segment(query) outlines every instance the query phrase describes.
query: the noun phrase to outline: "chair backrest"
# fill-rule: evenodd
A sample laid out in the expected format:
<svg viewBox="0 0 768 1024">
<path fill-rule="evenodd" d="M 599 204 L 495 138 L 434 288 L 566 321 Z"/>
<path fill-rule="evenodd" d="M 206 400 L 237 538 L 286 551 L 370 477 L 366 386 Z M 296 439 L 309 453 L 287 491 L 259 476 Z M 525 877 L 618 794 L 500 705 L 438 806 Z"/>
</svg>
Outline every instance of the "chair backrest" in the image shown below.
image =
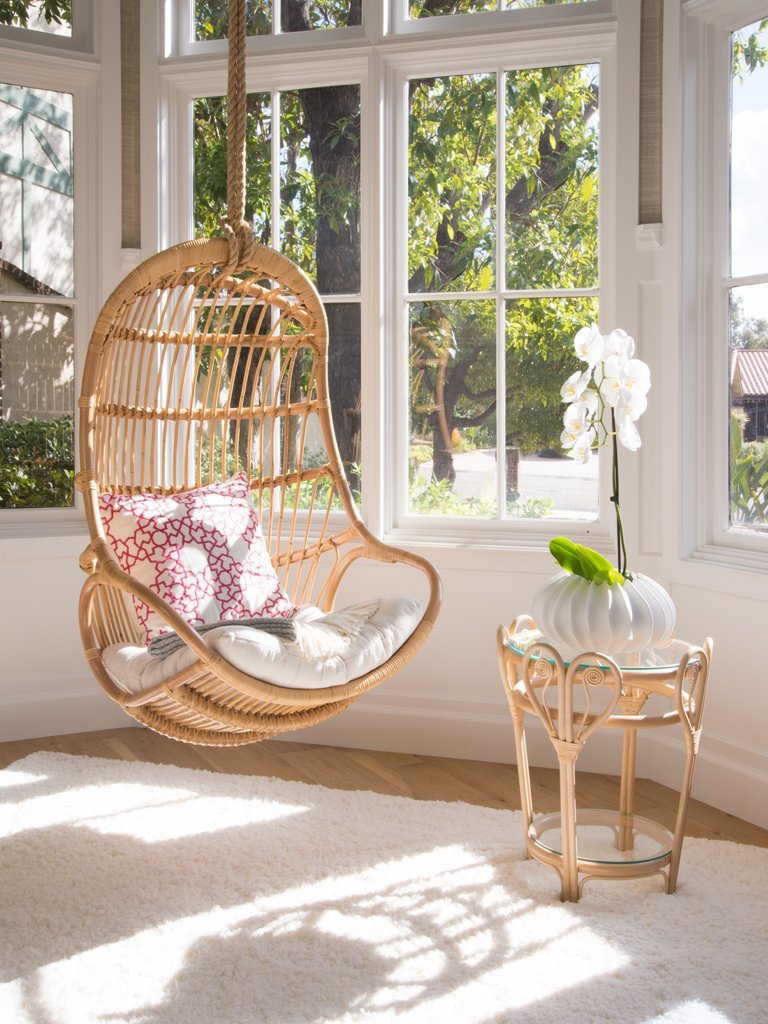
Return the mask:
<svg viewBox="0 0 768 1024">
<path fill-rule="evenodd" d="M 98 504 L 99 493 L 172 493 L 227 478 L 240 471 L 247 473 L 272 559 L 293 599 L 302 604 L 313 598 L 322 555 L 336 552 L 340 541 L 351 539 L 360 523 L 338 453 L 330 411 L 327 376 L 327 322 L 320 298 L 308 278 L 293 263 L 267 247 L 258 246 L 248 267 L 234 276 L 222 271 L 229 254 L 223 238 L 179 244 L 149 259 L 133 271 L 108 299 L 94 329 L 85 365 L 80 410 L 80 485 L 86 496 L 86 509 L 92 537 L 103 536 Z M 332 510 L 346 512 L 344 525 L 331 537 Z"/>
</svg>

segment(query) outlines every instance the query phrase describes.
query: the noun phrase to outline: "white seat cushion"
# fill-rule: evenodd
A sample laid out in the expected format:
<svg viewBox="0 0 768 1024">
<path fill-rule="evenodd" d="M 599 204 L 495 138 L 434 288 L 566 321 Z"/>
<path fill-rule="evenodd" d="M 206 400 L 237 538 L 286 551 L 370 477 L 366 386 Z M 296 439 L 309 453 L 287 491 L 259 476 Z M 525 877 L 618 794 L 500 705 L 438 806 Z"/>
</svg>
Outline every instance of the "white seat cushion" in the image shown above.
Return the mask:
<svg viewBox="0 0 768 1024">
<path fill-rule="evenodd" d="M 361 628 L 359 633 L 345 642 L 340 653 L 318 660 L 303 656 L 288 642 L 264 631 L 243 626 L 222 626 L 205 633 L 204 640 L 234 667 L 253 677 L 279 686 L 310 689 L 342 685 L 371 671 L 386 662 L 412 634 L 423 617 L 424 605 L 413 598 L 382 598 L 376 611 Z M 103 654 L 105 667 L 118 686 L 130 693 L 141 693 L 190 666 L 197 656 L 186 646 L 164 658 L 155 657 L 145 648 L 124 643 L 107 647 Z M 321 621 L 324 613 L 312 606 L 304 606 L 296 615 L 297 621 Z"/>
</svg>

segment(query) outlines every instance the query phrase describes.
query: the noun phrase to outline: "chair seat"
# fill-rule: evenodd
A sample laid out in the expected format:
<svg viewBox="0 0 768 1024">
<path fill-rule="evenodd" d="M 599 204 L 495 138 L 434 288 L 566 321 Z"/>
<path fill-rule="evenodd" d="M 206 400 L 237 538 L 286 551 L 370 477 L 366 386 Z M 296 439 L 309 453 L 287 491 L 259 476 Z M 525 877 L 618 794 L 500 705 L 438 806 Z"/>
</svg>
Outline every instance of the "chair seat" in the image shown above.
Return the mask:
<svg viewBox="0 0 768 1024">
<path fill-rule="evenodd" d="M 301 655 L 291 643 L 265 631 L 244 626 L 222 626 L 205 634 L 205 641 L 232 665 L 250 676 L 271 684 L 289 688 L 311 689 L 343 685 L 372 671 L 387 661 L 410 637 L 423 617 L 424 605 L 413 598 L 382 598 L 377 609 L 356 635 L 343 642 L 341 652 L 320 660 Z M 117 685 L 125 691 L 133 694 L 142 693 L 195 663 L 196 654 L 186 646 L 162 658 L 155 657 L 144 647 L 123 643 L 107 647 L 103 653 L 104 666 Z M 297 621 L 322 623 L 325 613 L 313 606 L 303 606 L 296 615 Z"/>
</svg>

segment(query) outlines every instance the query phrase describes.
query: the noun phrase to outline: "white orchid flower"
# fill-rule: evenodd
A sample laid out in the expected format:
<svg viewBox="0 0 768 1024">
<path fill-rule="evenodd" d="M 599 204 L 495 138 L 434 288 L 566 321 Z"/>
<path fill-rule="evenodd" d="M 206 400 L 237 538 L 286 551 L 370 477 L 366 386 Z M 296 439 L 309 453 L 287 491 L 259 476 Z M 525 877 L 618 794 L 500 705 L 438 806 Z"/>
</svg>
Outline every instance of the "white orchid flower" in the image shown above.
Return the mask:
<svg viewBox="0 0 768 1024">
<path fill-rule="evenodd" d="M 648 405 L 646 394 L 639 390 L 630 388 L 622 388 L 618 399 L 615 408 L 617 416 L 621 410 L 621 415 L 625 416 L 632 421 L 637 421 L 646 410 Z"/>
<path fill-rule="evenodd" d="M 633 420 L 628 413 L 627 408 L 621 399 L 616 407 L 616 415 L 617 437 L 622 446 L 632 451 L 638 450 L 641 446 L 641 438 Z"/>
<path fill-rule="evenodd" d="M 589 388 L 584 391 L 579 399 L 571 403 L 567 407 L 563 418 L 565 430 L 564 437 L 570 438 L 570 442 L 564 446 L 570 447 L 580 433 L 597 419 L 599 410 L 599 398 L 597 392 Z"/>
<path fill-rule="evenodd" d="M 561 435 L 562 448 L 571 449 L 590 426 L 593 422 L 588 416 L 587 407 L 579 401 L 569 405 L 564 415 L 564 429 Z"/>
<path fill-rule="evenodd" d="M 582 434 L 582 430 L 571 430 L 565 427 L 560 436 L 561 447 L 567 451 L 571 450 L 576 442 Z"/>
<path fill-rule="evenodd" d="M 589 327 L 582 328 L 576 335 L 574 341 L 574 346 L 577 356 L 584 361 L 591 367 L 602 358 L 604 343 L 603 337 L 599 332 L 597 326 L 594 324 Z"/>
<path fill-rule="evenodd" d="M 625 359 L 620 356 L 612 356 L 595 368 L 595 376 L 603 400 L 610 408 L 615 408 L 620 396 L 624 396 L 628 404 L 632 404 L 638 408 L 638 413 L 632 418 L 636 419 L 645 411 L 646 405 L 639 400 L 650 390 L 650 371 L 646 363 L 638 359 Z"/>
<path fill-rule="evenodd" d="M 561 389 L 561 396 L 563 401 L 569 403 L 578 400 L 590 382 L 591 376 L 591 368 L 584 371 L 577 371 L 568 378 Z"/>
<path fill-rule="evenodd" d="M 589 387 L 584 390 L 578 402 L 586 406 L 587 414 L 587 418 L 591 420 L 598 418 L 599 412 L 599 396 L 597 391 Z"/>
<path fill-rule="evenodd" d="M 600 335 L 595 325 L 580 329 L 574 340 L 574 349 L 581 360 L 587 363 L 587 371 L 578 371 L 571 375 L 561 389 L 561 396 L 568 405 L 563 417 L 564 428 L 561 435 L 561 444 L 570 457 L 583 463 L 588 462 L 592 451 L 612 442 L 613 501 L 616 515 L 618 550 L 618 572 L 626 579 L 632 578 L 627 571 L 626 547 L 619 503 L 619 466 L 617 454 L 618 443 L 633 452 L 641 447 L 641 439 L 635 423 L 647 408 L 647 396 L 650 386 L 650 370 L 643 361 L 634 358 L 635 340 L 620 328 L 605 336 Z M 610 408 L 610 426 L 606 426 L 604 416 Z"/>
<path fill-rule="evenodd" d="M 615 407 L 623 386 L 622 374 L 625 360 L 620 356 L 614 355 L 604 361 L 595 368 L 595 379 L 604 402 L 611 408 Z"/>
<path fill-rule="evenodd" d="M 602 359 L 606 361 L 613 357 L 619 357 L 623 359 L 630 359 L 634 356 L 635 346 L 634 339 L 621 329 L 616 329 L 609 334 L 603 337 L 603 348 Z"/>
<path fill-rule="evenodd" d="M 635 393 L 647 394 L 650 388 L 650 370 L 647 364 L 641 360 L 632 358 L 625 362 L 621 372 L 622 388 Z"/>
<path fill-rule="evenodd" d="M 577 436 L 568 453 L 570 457 L 583 463 L 587 463 L 590 457 L 592 448 L 596 441 L 597 437 L 595 427 L 590 425 Z"/>
</svg>

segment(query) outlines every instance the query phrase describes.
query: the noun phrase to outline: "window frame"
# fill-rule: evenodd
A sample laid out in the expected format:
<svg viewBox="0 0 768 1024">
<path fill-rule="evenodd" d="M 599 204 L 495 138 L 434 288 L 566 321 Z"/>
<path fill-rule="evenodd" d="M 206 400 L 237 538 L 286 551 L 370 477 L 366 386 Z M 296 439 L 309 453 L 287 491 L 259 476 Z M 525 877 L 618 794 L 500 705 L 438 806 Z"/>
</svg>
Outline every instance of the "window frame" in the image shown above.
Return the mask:
<svg viewBox="0 0 768 1024">
<path fill-rule="evenodd" d="M 318 44 L 316 37 L 322 35 L 325 47 L 338 45 L 353 44 L 371 37 L 376 14 L 371 3 L 363 2 L 361 25 L 342 28 L 315 30 L 293 33 L 284 33 L 279 27 L 281 0 L 273 0 L 277 25 L 270 34 L 247 37 L 246 46 L 247 52 L 256 52 L 304 49 L 315 49 Z M 199 40 L 194 39 L 194 0 L 164 0 L 165 8 L 163 17 L 164 29 L 164 56 L 176 57 L 227 56 L 227 39 Z"/>
<path fill-rule="evenodd" d="M 741 278 L 732 278 L 729 265 L 730 225 L 730 143 L 731 33 L 768 15 L 766 0 L 683 0 L 682 180 L 693 182 L 694 188 L 683 191 L 681 248 L 682 258 L 682 307 L 693 315 L 681 317 L 681 423 L 695 424 L 695 431 L 681 431 L 681 507 L 686 511 L 681 528 L 684 558 L 759 572 L 768 572 L 768 534 L 730 525 L 729 440 L 730 377 L 729 372 L 729 292 Z"/>
<path fill-rule="evenodd" d="M 398 466 L 398 453 L 406 451 L 407 415 L 403 415 L 403 395 L 407 393 L 407 334 L 403 334 L 403 304 L 392 297 L 401 275 L 397 254 L 407 201 L 397 170 L 403 167 L 405 118 L 394 115 L 408 78 L 435 71 L 476 70 L 589 62 L 601 65 L 600 317 L 605 329 L 615 325 L 618 296 L 618 165 L 619 11 L 628 28 L 624 42 L 639 53 L 639 15 L 633 0 L 598 0 L 593 4 L 496 13 L 489 22 L 485 13 L 429 19 L 433 30 L 399 31 L 395 1 L 387 5 L 364 5 L 368 13 L 361 28 L 250 37 L 245 45 L 248 92 L 295 89 L 327 84 L 360 84 L 361 93 L 361 244 L 363 253 L 360 296 L 362 305 L 362 461 L 365 474 L 362 513 L 370 529 L 381 538 L 413 544 L 500 547 L 540 550 L 559 528 L 606 550 L 613 548 L 606 452 L 600 452 L 599 517 L 588 521 L 549 519 L 520 521 L 408 517 L 402 516 L 407 461 Z M 180 12 L 191 11 L 191 0 L 152 0 L 142 5 L 144 53 L 154 52 L 155 81 L 144 93 L 142 149 L 157 183 L 157 198 L 145 200 L 149 223 L 159 249 L 192 236 L 191 103 L 195 97 L 226 92 L 226 52 L 223 40 L 186 44 L 179 40 Z M 638 94 L 622 80 L 630 132 L 638 129 L 631 99 Z M 468 36 L 463 18 L 474 19 L 478 31 Z M 286 51 L 293 51 L 302 59 L 286 63 Z M 626 464 L 627 483 L 637 470 Z M 622 324 L 632 330 L 632 322 L 624 315 Z M 499 16 L 502 30 L 493 21 Z"/>
<path fill-rule="evenodd" d="M 611 526 L 607 508 L 607 473 L 600 472 L 597 518 L 573 520 L 555 516 L 532 520 L 463 518 L 419 515 L 408 512 L 408 469 L 409 419 L 408 413 L 407 290 L 407 86 L 412 77 L 492 72 L 517 68 L 564 65 L 571 63 L 599 63 L 601 82 L 600 113 L 599 286 L 593 293 L 600 298 L 600 318 L 602 323 L 613 323 L 612 308 L 616 284 L 613 260 L 615 219 L 611 213 L 616 195 L 614 145 L 603 140 L 615 138 L 616 110 L 611 83 L 615 81 L 615 35 L 613 29 L 603 24 L 598 30 L 583 23 L 579 27 L 560 25 L 557 32 L 527 36 L 517 30 L 511 38 L 494 36 L 495 42 L 451 38 L 430 46 L 428 54 L 409 49 L 388 60 L 391 128 L 394 145 L 391 192 L 395 198 L 392 286 L 394 298 L 392 337 L 405 340 L 393 347 L 387 376 L 391 384 L 391 397 L 386 406 L 389 413 L 385 436 L 394 439 L 387 472 L 390 495 L 386 516 L 386 538 L 405 543 L 466 543 L 493 546 L 542 546 L 559 528 L 581 538 L 590 537 L 590 543 L 609 543 Z M 501 268 L 497 268 L 495 289 L 487 294 L 502 303 L 508 291 Z M 504 350 L 497 340 L 497 376 Z M 401 118 L 396 115 L 396 104 L 401 103 Z M 601 458 L 601 471 L 606 464 L 602 452 L 597 457 Z"/>
<path fill-rule="evenodd" d="M 31 29 L 14 26 L 0 26 L 0 46 L 7 40 L 9 46 L 29 48 L 42 52 L 47 51 L 59 52 L 63 55 L 93 54 L 96 35 L 94 21 L 94 0 L 72 0 L 72 35 L 62 36 Z M 102 2 L 95 4 L 95 8 L 100 13 Z"/>
<path fill-rule="evenodd" d="M 101 281 L 99 255 L 102 249 L 93 197 L 102 193 L 99 186 L 100 66 L 93 58 L 61 52 L 42 53 L 35 44 L 13 43 L 0 38 L 0 60 L 3 82 L 23 87 L 69 93 L 73 96 L 74 234 L 74 285 L 72 295 L 52 298 L 35 296 L 36 303 L 65 305 L 71 309 L 74 317 L 74 353 L 75 397 L 73 412 L 75 443 L 77 449 L 79 380 L 89 336 L 100 305 Z M 84 507 L 79 492 L 75 489 L 73 506 L 65 508 L 20 508 L 0 509 L 0 537 L 27 536 L 83 532 L 85 525 Z M 15 302 L 15 295 L 3 295 L 3 302 Z M 75 456 L 75 474 L 78 468 Z"/>
<path fill-rule="evenodd" d="M 546 27 L 552 22 L 559 24 L 572 19 L 574 23 L 583 25 L 586 20 L 598 21 L 615 12 L 616 0 L 591 0 L 587 3 L 579 3 L 574 0 L 567 4 L 527 9 L 506 9 L 434 16 L 430 18 L 418 19 L 411 18 L 408 13 L 411 0 L 390 0 L 391 33 L 401 35 L 412 36 L 476 32 L 480 33 L 509 28 L 511 24 L 517 29 L 531 26 Z"/>
</svg>

